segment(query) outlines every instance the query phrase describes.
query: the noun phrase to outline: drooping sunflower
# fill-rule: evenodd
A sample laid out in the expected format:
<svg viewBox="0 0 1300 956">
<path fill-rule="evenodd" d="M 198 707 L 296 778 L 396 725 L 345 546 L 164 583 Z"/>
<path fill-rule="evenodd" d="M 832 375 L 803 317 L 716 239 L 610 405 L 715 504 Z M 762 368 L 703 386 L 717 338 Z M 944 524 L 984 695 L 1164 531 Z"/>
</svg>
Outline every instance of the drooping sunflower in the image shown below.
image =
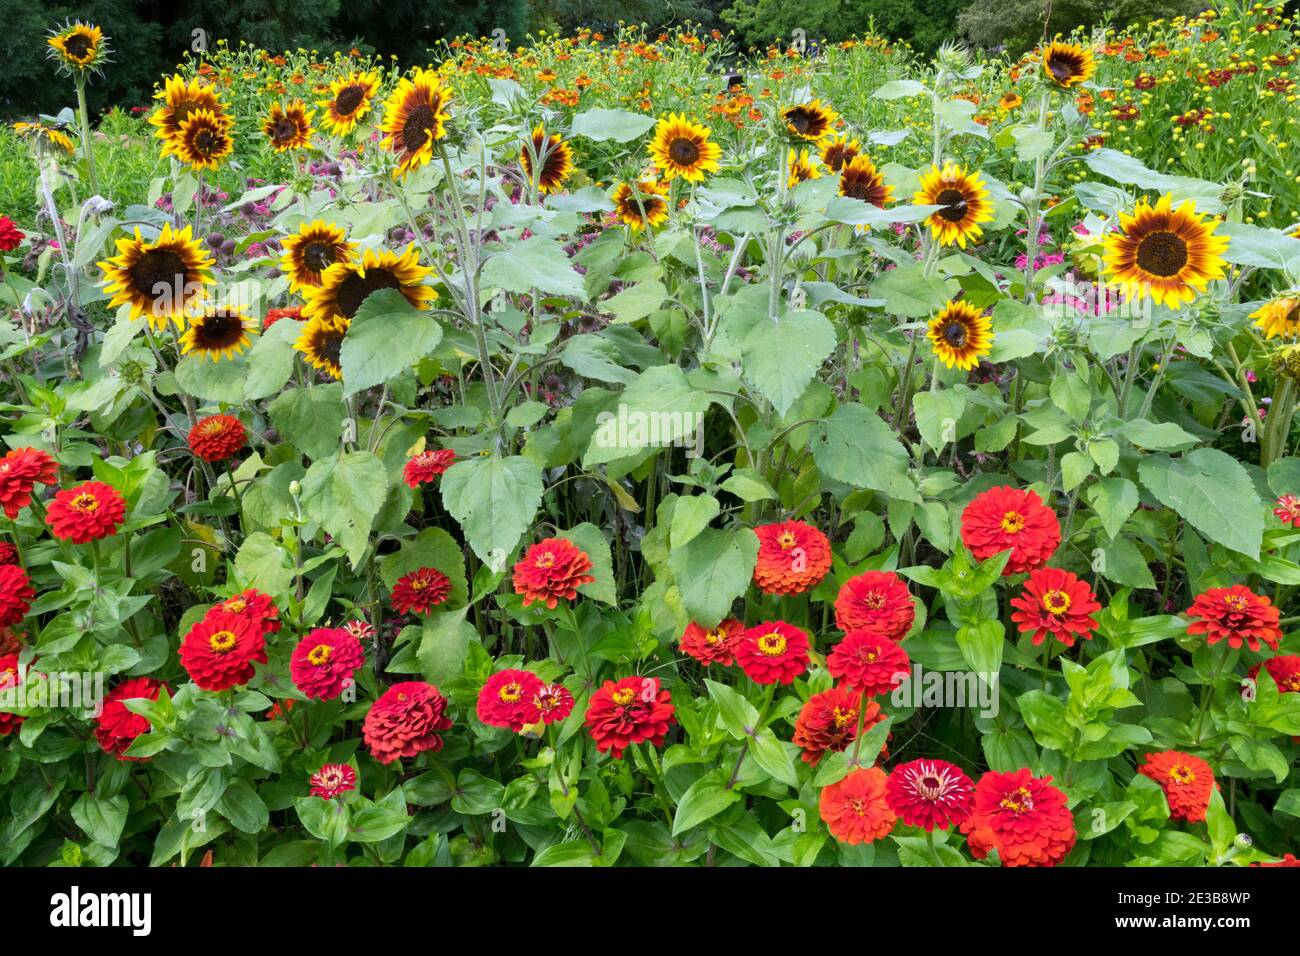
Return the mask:
<svg viewBox="0 0 1300 956">
<path fill-rule="evenodd" d="M 1294 339 L 1300 338 L 1300 296 L 1281 296 L 1270 300 L 1248 317 L 1257 320 L 1255 325 L 1262 330 L 1268 339 L 1279 337 Z"/>
<path fill-rule="evenodd" d="M 787 159 L 788 176 L 787 181 L 787 188 L 792 188 L 799 183 L 813 179 L 820 178 L 821 173 L 815 166 L 808 150 L 797 151 L 790 148 Z"/>
<path fill-rule="evenodd" d="M 332 265 L 350 261 L 355 244 L 346 240 L 346 231 L 341 227 L 318 219 L 301 226 L 297 234 L 286 237 L 282 242 L 284 250 L 281 260 L 281 267 L 290 279 L 290 292 L 297 292 L 320 286 L 323 273 Z"/>
<path fill-rule="evenodd" d="M 293 346 L 313 368 L 324 372 L 336 380 L 342 379 L 342 371 L 340 361 L 341 345 L 351 322 L 347 319 L 330 320 L 326 319 L 312 319 L 304 325 L 303 330 Z"/>
<path fill-rule="evenodd" d="M 230 133 L 231 125 L 225 117 L 209 110 L 199 110 L 194 112 L 182 123 L 180 132 L 173 142 L 173 151 L 179 159 L 196 170 L 217 169 L 233 151 L 233 141 Z"/>
<path fill-rule="evenodd" d="M 826 140 L 821 147 L 820 156 L 823 165 L 832 172 L 840 172 L 847 163 L 862 152 L 862 144 L 856 139 L 850 140 L 844 137 Z"/>
<path fill-rule="evenodd" d="M 168 223 L 154 242 L 144 241 L 137 227 L 133 238 L 117 239 L 118 255 L 97 263 L 104 274 L 104 291 L 111 295 L 109 309 L 130 303 L 132 320 L 144 315 L 155 329 L 165 328 L 169 319 L 183 328 L 187 311 L 205 299 L 207 285 L 216 283 L 210 272 L 215 260 L 206 256 L 199 244 L 192 239 L 190 226 L 176 231 Z"/>
<path fill-rule="evenodd" d="M 372 292 L 388 288 L 399 289 L 413 307 L 424 308 L 435 298 L 434 289 L 420 282 L 433 271 L 420 264 L 418 254 L 413 245 L 399 255 L 389 250 L 366 250 L 361 260 L 337 263 L 328 267 L 322 275 L 320 286 L 307 290 L 303 314 L 306 319 L 352 319 L 363 302 Z"/>
<path fill-rule="evenodd" d="M 257 335 L 256 324 L 245 312 L 243 306 L 209 306 L 197 315 L 190 317 L 189 326 L 180 338 L 182 354 L 197 354 L 215 362 L 224 358 L 232 358 L 252 345 L 250 335 Z"/>
<path fill-rule="evenodd" d="M 648 226 L 657 227 L 668 219 L 668 184 L 659 180 L 638 180 L 635 184 L 626 182 L 620 183 L 612 197 L 619 219 L 634 231 L 638 231 Z"/>
<path fill-rule="evenodd" d="M 855 155 L 842 166 L 840 173 L 839 195 L 864 201 L 882 209 L 892 199 L 892 187 L 885 184 L 882 176 L 867 155 Z"/>
<path fill-rule="evenodd" d="M 13 123 L 14 132 L 21 138 L 33 144 L 38 151 L 47 150 L 54 152 L 60 151 L 69 155 L 75 151 L 75 145 L 72 139 L 59 128 L 40 122 L 20 122 Z"/>
<path fill-rule="evenodd" d="M 992 340 L 990 319 L 977 308 L 965 301 L 950 302 L 928 322 L 928 334 L 935 354 L 948 368 L 971 369 L 978 365 L 980 357 L 990 352 Z"/>
<path fill-rule="evenodd" d="M 1042 63 L 1044 75 L 1050 82 L 1063 89 L 1068 89 L 1086 82 L 1095 73 L 1095 63 L 1091 51 L 1077 44 L 1058 42 L 1053 42 L 1044 49 L 1042 56 Z"/>
<path fill-rule="evenodd" d="M 330 98 L 317 101 L 317 105 L 325 109 L 320 123 L 336 135 L 343 136 L 355 129 L 361 119 L 370 111 L 373 97 L 377 94 L 380 83 L 378 74 L 374 72 L 353 73 L 332 82 L 329 88 Z"/>
<path fill-rule="evenodd" d="M 402 79 L 384 105 L 384 118 L 380 128 L 386 135 L 380 144 L 393 152 L 399 161 L 393 175 L 401 176 L 428 163 L 433 157 L 433 144 L 447 135 L 445 125 L 450 116 L 445 111 L 450 100 L 450 92 L 434 72 L 416 68 L 412 77 Z"/>
<path fill-rule="evenodd" d="M 782 111 L 782 117 L 788 130 L 797 137 L 815 143 L 819 143 L 831 134 L 839 116 L 828 104 L 823 104 L 818 98 L 809 102 L 789 107 Z"/>
<path fill-rule="evenodd" d="M 925 220 L 930 227 L 933 238 L 943 245 L 957 244 L 964 249 L 968 241 L 978 241 L 983 234 L 978 224 L 993 219 L 993 208 L 983 181 L 978 172 L 968 173 L 965 168 L 946 162 L 942 169 L 934 165 L 921 179 L 921 188 L 914 196 L 914 203 L 921 205 L 937 205 L 945 207 L 932 214 Z"/>
<path fill-rule="evenodd" d="M 262 124 L 261 128 L 275 152 L 282 153 L 309 146 L 313 130 L 311 124 L 315 112 L 307 110 L 306 104 L 300 99 L 295 99 L 283 107 L 278 103 L 273 104 Z"/>
<path fill-rule="evenodd" d="M 217 91 L 201 82 L 199 78 L 188 80 L 178 74 L 165 80 L 164 89 L 154 96 L 161 101 L 161 105 L 150 115 L 149 122 L 157 128 L 154 135 L 163 142 L 162 153 L 164 157 L 176 152 L 183 124 L 193 114 L 200 111 L 207 111 L 222 119 L 229 125 L 234 122 L 228 115 Z"/>
<path fill-rule="evenodd" d="M 97 71 L 107 59 L 109 50 L 100 26 L 77 21 L 53 32 L 47 40 L 50 55 L 59 63 L 60 69 L 70 73 L 74 72 Z"/>
<path fill-rule="evenodd" d="M 715 143 L 710 141 L 711 132 L 707 127 L 692 122 L 680 114 L 673 114 L 659 120 L 648 149 L 653 161 L 666 181 L 680 176 L 689 182 L 701 182 L 706 171 L 717 171 L 721 148 Z"/>
<path fill-rule="evenodd" d="M 1156 304 L 1163 303 L 1175 308 L 1182 302 L 1192 302 L 1197 292 L 1205 292 L 1209 281 L 1223 278 L 1225 261 L 1221 255 L 1229 246 L 1229 238 L 1212 234 L 1219 223 L 1205 221 L 1204 215 L 1196 213 L 1194 201 L 1188 200 L 1173 209 L 1171 194 L 1164 194 L 1153 207 L 1146 199 L 1139 201 L 1132 214 L 1120 213 L 1120 230 L 1105 236 L 1104 269 L 1124 286 L 1130 299 L 1149 295 Z"/>
<path fill-rule="evenodd" d="M 531 132 L 531 149 L 527 142 L 521 147 L 519 160 L 524 172 L 530 183 L 534 181 L 534 155 L 540 162 L 540 170 L 536 177 L 539 192 L 544 195 L 557 191 L 573 169 L 572 150 L 569 144 L 563 141 L 559 134 L 548 135 L 540 124 Z"/>
</svg>

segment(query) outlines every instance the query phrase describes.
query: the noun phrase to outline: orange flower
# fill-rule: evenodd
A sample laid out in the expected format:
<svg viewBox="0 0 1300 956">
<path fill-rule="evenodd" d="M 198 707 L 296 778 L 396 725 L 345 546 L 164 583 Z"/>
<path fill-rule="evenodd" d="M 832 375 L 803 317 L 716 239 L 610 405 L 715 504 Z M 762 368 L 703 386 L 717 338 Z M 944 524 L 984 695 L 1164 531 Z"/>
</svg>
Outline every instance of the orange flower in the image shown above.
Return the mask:
<svg viewBox="0 0 1300 956">
<path fill-rule="evenodd" d="M 830 568 L 832 563 L 830 542 L 820 530 L 802 521 L 788 521 L 754 528 L 760 543 L 753 579 L 758 588 L 769 594 L 800 594 L 819 583 Z"/>
<path fill-rule="evenodd" d="M 1212 645 L 1226 639 L 1230 647 L 1236 649 L 1246 643 L 1252 651 L 1259 651 L 1261 641 L 1275 651 L 1283 635 L 1279 625 L 1279 611 L 1267 596 L 1257 595 L 1243 585 L 1235 585 L 1227 588 L 1211 588 L 1196 597 L 1186 614 L 1196 620 L 1187 628 L 1190 635 L 1205 634 L 1207 645 Z"/>
<path fill-rule="evenodd" d="M 1212 792 L 1216 786 L 1212 769 L 1208 763 L 1198 757 L 1178 751 L 1170 751 L 1146 754 L 1144 764 L 1138 768 L 1138 772 L 1158 783 L 1164 791 L 1170 808 L 1171 819 L 1183 819 L 1191 823 L 1204 822 Z"/>
<path fill-rule="evenodd" d="M 839 782 L 824 788 L 819 796 L 819 815 L 837 841 L 853 845 L 872 842 L 887 835 L 892 831 L 897 818 L 885 799 L 887 774 L 878 767 L 855 770 Z"/>
<path fill-rule="evenodd" d="M 590 557 L 566 538 L 548 538 L 531 546 L 513 570 L 513 581 L 515 592 L 524 596 L 523 606 L 527 607 L 536 600 L 545 603 L 548 609 L 554 609 L 561 598 L 572 601 L 577 597 L 577 587 L 596 581 L 595 577 L 587 573 L 593 568 Z"/>
<path fill-rule="evenodd" d="M 1055 866 L 1063 860 L 1074 846 L 1077 836 L 1073 817 L 1067 806 L 1067 794 L 1050 785 L 1051 777 L 1034 778 L 1027 767 L 1011 773 L 989 771 L 975 785 L 973 812 L 961 825 L 961 831 L 968 835 L 968 845 L 976 859 L 982 859 L 995 848 L 1004 866 Z"/>
</svg>

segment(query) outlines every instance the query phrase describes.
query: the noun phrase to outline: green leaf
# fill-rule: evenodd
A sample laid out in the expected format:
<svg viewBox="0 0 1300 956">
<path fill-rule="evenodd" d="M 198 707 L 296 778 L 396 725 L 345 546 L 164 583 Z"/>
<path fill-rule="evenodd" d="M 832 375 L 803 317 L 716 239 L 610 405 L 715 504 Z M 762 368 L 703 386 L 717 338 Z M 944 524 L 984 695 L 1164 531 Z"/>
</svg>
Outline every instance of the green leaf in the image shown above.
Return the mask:
<svg viewBox="0 0 1300 956">
<path fill-rule="evenodd" d="M 499 288 L 510 292 L 531 294 L 537 291 L 565 296 L 585 301 L 587 297 L 582 278 L 576 271 L 561 245 L 554 239 L 535 236 L 490 255 L 483 264 L 481 277 L 484 288 Z"/>
<path fill-rule="evenodd" d="M 881 273 L 871 287 L 871 296 L 885 300 L 887 311 L 891 314 L 907 318 L 927 317 L 941 308 L 960 288 L 958 281 L 935 276 L 926 276 L 918 266 L 906 265 Z"/>
<path fill-rule="evenodd" d="M 302 480 L 302 503 L 307 513 L 345 549 L 354 570 L 358 567 L 368 545 L 371 525 L 388 494 L 388 475 L 381 459 L 367 451 L 354 451 L 336 458 L 313 463 Z"/>
<path fill-rule="evenodd" d="M 1250 557 L 1258 559 L 1263 532 L 1262 504 L 1247 471 L 1238 461 L 1218 449 L 1202 448 L 1189 452 L 1179 460 L 1160 453 L 1144 459 L 1139 466 L 1139 476 L 1144 486 L 1159 500 L 1212 540 Z"/>
<path fill-rule="evenodd" d="M 301 324 L 295 321 L 286 320 L 278 322 L 256 339 L 247 356 L 247 376 L 244 381 L 243 401 L 254 401 L 270 397 L 281 391 L 292 375 L 295 361 L 295 352 L 292 346 L 301 332 Z"/>
<path fill-rule="evenodd" d="M 214 361 L 198 353 L 182 357 L 175 369 L 176 381 L 182 390 L 206 402 L 216 402 L 233 405 L 244 401 L 245 379 L 248 374 L 246 358 L 243 354 Z"/>
<path fill-rule="evenodd" d="M 434 350 L 442 339 L 442 329 L 427 312 L 414 308 L 398 289 L 380 289 L 367 296 L 355 313 L 340 349 L 340 363 L 343 373 L 344 397 L 386 382 Z"/>
<path fill-rule="evenodd" d="M 839 406 L 833 414 L 812 426 L 809 442 L 815 463 L 824 476 L 856 487 L 882 491 L 891 496 L 917 502 L 921 499 L 908 472 L 909 456 L 891 428 L 877 415 L 860 404 L 848 403 Z"/>
<path fill-rule="evenodd" d="M 775 780 L 797 789 L 799 784 L 794 762 L 798 749 L 792 744 L 788 747 L 779 740 L 770 728 L 761 728 L 752 736 L 750 744 L 750 752 L 757 764 Z"/>
<path fill-rule="evenodd" d="M 752 578 L 758 550 L 758 539 L 752 530 L 745 528 L 723 530 L 708 528 L 702 531 L 686 545 L 672 550 L 669 560 L 670 571 L 681 595 L 684 608 L 696 623 L 704 627 L 714 627 L 729 614 L 733 602 L 747 590 Z"/>
<path fill-rule="evenodd" d="M 711 523 L 720 511 L 720 504 L 713 495 L 680 495 L 673 504 L 669 538 L 671 547 L 676 548 L 685 546 Z"/>
<path fill-rule="evenodd" d="M 1120 433 L 1136 446 L 1151 450 L 1183 450 L 1197 444 L 1199 440 L 1172 422 L 1155 423 L 1142 419 L 1136 419 L 1127 422 L 1119 429 Z"/>
<path fill-rule="evenodd" d="M 116 848 L 126 823 L 129 809 L 129 801 L 125 795 L 100 796 L 90 793 L 82 793 L 70 810 L 75 822 L 92 841 L 103 846 Z"/>
<path fill-rule="evenodd" d="M 601 529 L 588 521 L 568 529 L 559 531 L 558 536 L 568 538 L 592 559 L 592 567 L 590 574 L 597 579 L 593 582 L 579 586 L 578 591 L 582 595 L 615 607 L 618 602 L 615 584 L 610 544 Z"/>
<path fill-rule="evenodd" d="M 596 416 L 598 423 L 583 458 L 583 467 L 587 468 L 639 455 L 648 448 L 687 444 L 692 440 L 711 401 L 708 393 L 692 387 L 681 368 L 675 365 L 662 365 L 646 369 L 620 395 L 616 411 L 603 412 Z"/>
<path fill-rule="evenodd" d="M 442 477 L 441 490 L 444 505 L 461 526 L 470 545 L 479 558 L 495 569 L 500 569 L 531 523 L 540 505 L 543 491 L 542 473 L 536 463 L 520 456 L 500 457 L 464 459 L 453 465 Z"/>
<path fill-rule="evenodd" d="M 598 141 L 628 142 L 643 135 L 656 125 L 655 117 L 623 110 L 596 108 L 574 115 L 571 127 L 571 135 L 584 137 Z"/>
<path fill-rule="evenodd" d="M 678 804 L 672 827 L 672 835 L 676 836 L 708 820 L 730 807 L 742 797 L 736 789 L 726 790 L 716 775 L 711 774 L 697 780 L 682 796 Z"/>
<path fill-rule="evenodd" d="M 326 458 L 340 448 L 347 412 L 343 399 L 343 387 L 341 383 L 330 383 L 309 388 L 297 388 L 286 391 L 271 402 L 267 409 L 272 425 L 289 444 L 308 457 L 314 459 Z"/>
<path fill-rule="evenodd" d="M 265 532 L 258 531 L 247 536 L 235 557 L 235 570 L 240 580 L 251 586 L 255 586 L 273 596 L 284 594 L 292 585 L 296 574 L 290 555 L 278 542 Z"/>
<path fill-rule="evenodd" d="M 382 582 L 390 591 L 399 578 L 421 568 L 431 567 L 445 574 L 451 582 L 451 591 L 440 611 L 452 610 L 461 606 L 469 599 L 464 556 L 460 546 L 448 532 L 440 528 L 432 527 L 423 529 L 415 538 L 404 541 L 396 552 L 381 557 L 377 562 Z"/>
<path fill-rule="evenodd" d="M 732 687 L 705 678 L 705 684 L 713 700 L 717 703 L 719 710 L 719 719 L 725 729 L 736 739 L 747 739 L 757 726 L 760 716 L 756 708 L 740 693 Z"/>
<path fill-rule="evenodd" d="M 788 312 L 775 322 L 763 318 L 752 327 L 741 344 L 744 375 L 761 394 L 770 400 L 778 415 L 784 416 L 803 393 L 822 365 L 835 349 L 836 335 L 834 327 L 823 314 L 813 311 Z"/>
<path fill-rule="evenodd" d="M 1127 519 L 1137 508 L 1139 501 L 1137 487 L 1126 478 L 1112 477 L 1099 480 L 1085 490 L 1084 495 L 1101 521 L 1109 537 L 1115 538 Z"/>
</svg>

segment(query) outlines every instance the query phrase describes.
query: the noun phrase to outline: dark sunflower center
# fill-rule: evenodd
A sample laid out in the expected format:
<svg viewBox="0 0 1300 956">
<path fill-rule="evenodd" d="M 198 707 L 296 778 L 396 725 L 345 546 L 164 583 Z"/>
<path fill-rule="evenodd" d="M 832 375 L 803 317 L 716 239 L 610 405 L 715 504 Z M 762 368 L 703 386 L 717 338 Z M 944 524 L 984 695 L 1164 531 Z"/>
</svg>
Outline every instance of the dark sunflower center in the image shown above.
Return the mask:
<svg viewBox="0 0 1300 956">
<path fill-rule="evenodd" d="M 197 326 L 196 337 L 201 347 L 215 349 L 232 346 L 240 340 L 243 334 L 243 324 L 240 316 L 219 312 L 204 317 Z"/>
<path fill-rule="evenodd" d="M 428 104 L 421 104 L 410 111 L 402 127 L 402 140 L 407 152 L 415 152 L 421 149 L 430 139 L 434 124 L 434 112 Z"/>
<path fill-rule="evenodd" d="M 372 293 L 380 289 L 401 288 L 401 283 L 390 271 L 383 269 L 372 269 L 367 271 L 364 277 L 356 273 L 351 273 L 341 282 L 336 295 L 339 312 L 349 319 L 353 318 L 365 299 Z"/>
<path fill-rule="evenodd" d="M 340 90 L 335 100 L 335 112 L 342 117 L 349 117 L 360 105 L 364 97 L 364 87 L 357 85 L 351 85 Z"/>
<path fill-rule="evenodd" d="M 795 109 L 787 113 L 787 121 L 792 129 L 801 135 L 809 133 L 813 127 L 814 123 L 814 117 L 806 111 L 799 109 Z"/>
<path fill-rule="evenodd" d="M 945 342 L 951 347 L 959 349 L 966 346 L 968 339 L 968 331 L 963 323 L 955 321 L 948 321 L 942 328 L 941 335 Z"/>
<path fill-rule="evenodd" d="M 1136 257 L 1137 264 L 1148 273 L 1163 278 L 1176 276 L 1188 261 L 1188 248 L 1184 240 L 1171 232 L 1154 232 L 1141 240 L 1138 246 Z"/>
<path fill-rule="evenodd" d="M 210 153 L 216 150 L 219 146 L 219 140 L 214 130 L 205 128 L 197 132 L 193 139 L 194 148 L 203 153 Z"/>
<path fill-rule="evenodd" d="M 334 263 L 335 259 L 334 247 L 328 243 L 318 242 L 312 242 L 304 246 L 302 254 L 303 263 L 312 271 L 319 273 L 324 271 L 330 265 Z"/>
<path fill-rule="evenodd" d="M 65 42 L 65 50 L 72 58 L 80 60 L 86 58 L 93 48 L 92 42 L 90 38 L 79 33 L 68 38 Z"/>
<path fill-rule="evenodd" d="M 131 281 L 137 292 L 150 297 L 158 297 L 183 288 L 187 271 L 184 260 L 175 252 L 167 249 L 158 249 L 145 252 L 130 270 Z"/>
<path fill-rule="evenodd" d="M 968 207 L 966 198 L 962 192 L 953 188 L 942 190 L 936 199 L 936 204 L 946 207 L 939 211 L 939 215 L 947 221 L 956 223 L 962 221 L 966 216 Z"/>
<path fill-rule="evenodd" d="M 698 145 L 690 139 L 682 138 L 676 138 L 670 145 L 668 151 L 670 158 L 679 166 L 691 166 L 698 160 L 700 153 Z"/>
<path fill-rule="evenodd" d="M 173 121 L 178 129 L 189 118 L 190 114 L 200 107 L 200 104 L 192 100 L 182 100 L 174 106 L 172 111 L 173 117 Z"/>
<path fill-rule="evenodd" d="M 342 332 L 330 331 L 323 336 L 318 348 L 320 356 L 337 368 L 340 364 L 340 356 L 343 337 Z"/>
<path fill-rule="evenodd" d="M 1082 65 L 1078 58 L 1071 55 L 1058 53 L 1049 58 L 1047 65 L 1048 70 L 1056 81 L 1063 84 L 1071 78 L 1082 72 Z"/>
<path fill-rule="evenodd" d="M 273 138 L 278 142 L 283 142 L 292 140 L 297 135 L 297 125 L 289 117 L 283 117 L 273 126 Z"/>
</svg>

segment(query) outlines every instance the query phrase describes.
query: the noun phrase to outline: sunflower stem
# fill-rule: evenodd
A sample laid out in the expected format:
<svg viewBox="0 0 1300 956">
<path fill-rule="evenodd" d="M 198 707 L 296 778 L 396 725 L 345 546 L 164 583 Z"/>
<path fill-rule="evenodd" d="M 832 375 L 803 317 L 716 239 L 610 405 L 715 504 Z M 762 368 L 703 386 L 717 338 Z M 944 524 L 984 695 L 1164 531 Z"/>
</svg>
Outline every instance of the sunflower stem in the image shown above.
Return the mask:
<svg viewBox="0 0 1300 956">
<path fill-rule="evenodd" d="M 93 195 L 99 195 L 99 188 L 94 156 L 84 76 L 79 74 L 75 81 L 77 95 L 83 152 L 87 167 L 88 180 Z"/>
</svg>

